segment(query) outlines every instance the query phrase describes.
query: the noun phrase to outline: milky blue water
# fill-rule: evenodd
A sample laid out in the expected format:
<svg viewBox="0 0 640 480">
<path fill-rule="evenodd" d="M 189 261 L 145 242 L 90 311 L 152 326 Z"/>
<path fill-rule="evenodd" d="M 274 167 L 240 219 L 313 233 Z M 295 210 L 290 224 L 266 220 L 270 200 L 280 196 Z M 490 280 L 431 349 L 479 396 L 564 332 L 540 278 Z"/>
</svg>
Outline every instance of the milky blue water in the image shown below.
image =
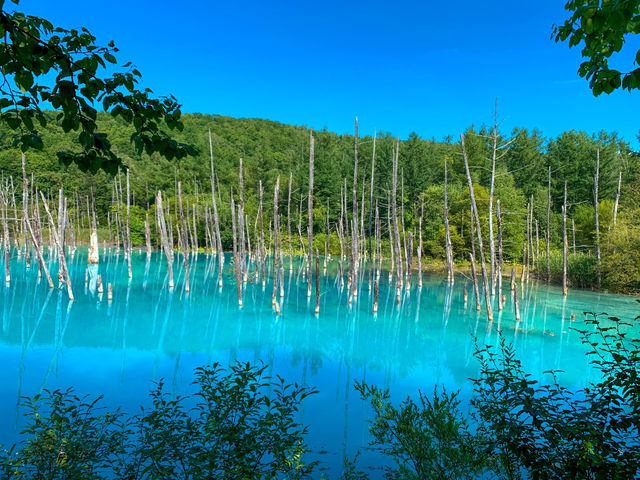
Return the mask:
<svg viewBox="0 0 640 480">
<path fill-rule="evenodd" d="M 29 270 L 12 249 L 12 284 L 0 284 L 0 445 L 14 444 L 23 421 L 19 397 L 35 395 L 43 389 L 74 387 L 79 394 L 104 394 L 104 404 L 135 412 L 157 380 L 164 378 L 169 390 L 177 395 L 190 392 L 194 367 L 215 362 L 226 365 L 237 360 L 268 363 L 271 373 L 319 389 L 319 393 L 306 399 L 299 420 L 309 426 L 310 455 L 332 474 L 340 470 L 344 454 L 351 456 L 368 444 L 367 422 L 370 412 L 353 388 L 354 380 L 364 380 L 390 389 L 395 400 L 415 395 L 418 389 L 431 393 L 435 384 L 461 390 L 463 399 L 471 394 L 469 378 L 478 375 L 478 365 L 473 356 L 475 337 L 479 343 L 497 344 L 499 330 L 514 344 L 518 354 L 535 379 L 544 379 L 543 371 L 562 368 L 561 383 L 576 389 L 595 378 L 596 372 L 589 367 L 579 335 L 572 328 L 584 328 L 583 311 L 606 312 L 631 321 L 640 311 L 634 298 L 571 289 L 565 301 L 558 288 L 530 281 L 520 300 L 521 322 L 516 323 L 510 294 L 503 312 L 494 305 L 495 322 L 487 323 L 485 312 L 476 312 L 470 287 L 468 306 L 463 302 L 464 277 L 459 276 L 453 289 L 447 288 L 441 275 L 424 275 L 422 290 L 417 287 L 417 275 L 398 306 L 386 274 L 382 274 L 378 314 L 372 314 L 372 296 L 365 271 L 357 301 L 348 305 L 346 288 L 340 289 L 336 277 L 337 264 L 333 260 L 322 279 L 320 315 L 314 315 L 315 294 L 309 303 L 306 281 L 295 260 L 292 273 L 285 267 L 285 296 L 280 317 L 273 312 L 271 304 L 272 283 L 247 283 L 244 289 L 244 308 L 238 308 L 234 274 L 226 260 L 223 290 L 217 288 L 217 259 L 202 254 L 192 260 L 191 293 L 184 295 L 181 261 L 176 255 L 176 289 L 167 289 L 166 263 L 159 253 L 133 252 L 133 280 L 128 279 L 126 261 L 121 252 L 101 250 L 101 263 L 90 270 L 89 282 L 85 285 L 86 251 L 78 250 L 69 264 L 76 300 L 70 304 L 65 290 L 50 290 L 44 279 L 38 280 L 36 263 Z M 381 461 L 376 453 L 365 448 L 359 462 L 379 471 Z M 106 288 L 103 296 L 96 292 L 96 275 L 101 274 Z M 114 301 L 106 300 L 107 281 L 114 284 Z"/>
</svg>

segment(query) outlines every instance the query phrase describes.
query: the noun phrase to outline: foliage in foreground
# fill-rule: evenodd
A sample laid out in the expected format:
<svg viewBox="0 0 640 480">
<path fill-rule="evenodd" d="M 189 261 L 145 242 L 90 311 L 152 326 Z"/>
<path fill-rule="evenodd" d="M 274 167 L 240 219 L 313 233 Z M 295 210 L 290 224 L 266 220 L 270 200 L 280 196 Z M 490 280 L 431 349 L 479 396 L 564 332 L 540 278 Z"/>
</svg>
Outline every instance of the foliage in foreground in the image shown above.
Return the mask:
<svg viewBox="0 0 640 480">
<path fill-rule="evenodd" d="M 431 400 L 420 394 L 418 402 L 407 399 L 398 407 L 393 407 L 388 393 L 371 386 L 357 385 L 362 397 L 370 401 L 374 414 L 371 427 L 374 445 L 380 446 L 395 460 L 397 467 L 388 469 L 386 478 L 394 479 L 506 478 L 559 479 L 631 479 L 640 476 L 640 339 L 629 337 L 625 330 L 629 325 L 614 317 L 609 318 L 613 326 L 602 326 L 596 315 L 590 313 L 585 329 L 580 332 L 592 358 L 591 364 L 600 380 L 578 391 L 569 390 L 558 383 L 557 372 L 551 372 L 552 383 L 543 384 L 531 379 L 515 356 L 513 347 L 502 340 L 497 352 L 489 347 L 478 348 L 475 354 L 481 365 L 481 374 L 475 381 L 470 415 L 463 414 L 455 395 L 435 392 Z"/>
<path fill-rule="evenodd" d="M 152 408 L 131 417 L 120 412 L 102 412 L 97 405 L 99 399 L 90 402 L 67 391 L 46 392 L 43 396 L 26 401 L 28 425 L 23 433 L 28 438 L 22 443 L 1 455 L 2 478 L 83 479 L 122 478 L 129 480 L 144 479 L 277 478 L 306 478 L 314 465 L 302 463 L 301 456 L 305 449 L 304 438 L 306 430 L 294 420 L 299 406 L 304 398 L 314 392 L 308 388 L 287 384 L 280 378 L 273 379 L 265 375 L 266 366 L 258 367 L 238 363 L 226 370 L 216 364 L 196 369 L 197 393 L 184 397 L 174 398 L 164 390 L 162 382 L 151 394 Z"/>
<path fill-rule="evenodd" d="M 560 385 L 555 371 L 550 383 L 540 383 L 525 372 L 512 347 L 502 340 L 497 350 L 488 347 L 478 348 L 475 355 L 481 366 L 480 376 L 474 380 L 474 392 L 469 413 L 462 410 L 457 394 L 435 389 L 432 398 L 420 393 L 417 402 L 409 398 L 396 407 L 388 391 L 358 382 L 355 387 L 372 408 L 371 442 L 393 461 L 384 474 L 389 479 L 531 478 L 536 479 L 628 479 L 640 476 L 640 339 L 629 337 L 627 324 L 612 316 L 605 327 L 595 314 L 590 314 L 581 333 L 599 380 L 576 392 Z M 304 461 L 306 429 L 294 420 L 301 401 L 314 391 L 265 376 L 265 368 L 238 363 L 227 371 L 217 365 L 196 369 L 198 392 L 188 397 L 173 399 L 160 386 L 152 393 L 152 408 L 132 417 L 119 413 L 100 413 L 96 405 L 67 392 L 53 392 L 27 401 L 29 423 L 25 431 L 26 441 L 1 455 L 2 478 L 98 479 L 109 478 L 143 479 L 266 478 L 310 478 L 315 465 Z M 358 470 L 355 460 L 346 462 L 342 478 L 364 480 L 369 476 Z"/>
</svg>

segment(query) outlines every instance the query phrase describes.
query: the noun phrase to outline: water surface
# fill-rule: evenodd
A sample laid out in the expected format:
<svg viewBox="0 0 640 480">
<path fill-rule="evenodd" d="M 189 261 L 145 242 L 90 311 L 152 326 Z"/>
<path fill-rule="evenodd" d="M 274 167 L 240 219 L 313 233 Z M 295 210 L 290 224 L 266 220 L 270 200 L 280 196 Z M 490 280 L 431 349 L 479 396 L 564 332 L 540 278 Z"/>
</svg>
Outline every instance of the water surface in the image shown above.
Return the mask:
<svg viewBox="0 0 640 480">
<path fill-rule="evenodd" d="M 424 275 L 422 289 L 417 288 L 417 275 L 398 306 L 386 274 L 381 279 L 378 314 L 372 314 L 372 293 L 368 287 L 368 272 L 364 271 L 357 300 L 349 305 L 347 289 L 339 287 L 336 277 L 337 265 L 333 260 L 322 279 L 320 315 L 314 315 L 315 297 L 307 299 L 307 283 L 296 259 L 291 272 L 285 259 L 285 296 L 280 317 L 273 312 L 271 304 L 272 284 L 247 283 L 244 289 L 244 308 L 238 308 L 235 281 L 229 256 L 225 265 L 223 290 L 217 289 L 217 258 L 201 254 L 192 260 L 191 293 L 184 294 L 180 257 L 175 256 L 176 289 L 167 289 L 166 261 L 157 251 L 148 260 L 146 253 L 133 252 L 133 280 L 128 279 L 126 261 L 122 252 L 101 250 L 101 264 L 89 269 L 89 282 L 85 285 L 86 251 L 78 250 L 69 264 L 76 300 L 70 304 L 65 290 L 50 290 L 44 279 L 38 279 L 35 263 L 29 270 L 12 249 L 12 280 L 10 286 L 0 283 L 0 362 L 0 444 L 14 444 L 23 421 L 20 396 L 32 396 L 45 389 L 74 387 L 78 393 L 104 394 L 104 404 L 136 412 L 140 404 L 148 403 L 147 392 L 163 377 L 169 390 L 176 395 L 190 392 L 195 367 L 216 362 L 226 365 L 237 360 L 268 363 L 271 373 L 318 389 L 319 393 L 306 399 L 299 420 L 308 425 L 311 454 L 333 473 L 340 470 L 343 455 L 351 455 L 368 444 L 367 419 L 370 413 L 353 388 L 354 380 L 362 380 L 389 388 L 398 401 L 420 390 L 431 392 L 435 384 L 461 390 L 464 399 L 471 394 L 470 379 L 478 374 L 478 365 L 473 356 L 475 342 L 497 344 L 499 330 L 510 341 L 534 378 L 544 379 L 543 371 L 561 368 L 560 382 L 577 389 L 597 375 L 589 366 L 578 333 L 572 328 L 585 328 L 583 311 L 606 312 L 631 321 L 640 312 L 633 298 L 572 289 L 565 300 L 558 288 L 530 281 L 520 299 L 521 322 L 516 323 L 510 294 L 503 312 L 499 312 L 494 301 L 495 321 L 488 324 L 484 312 L 476 312 L 470 284 L 468 306 L 463 302 L 464 277 L 457 277 L 454 287 L 449 289 L 441 275 Z M 366 448 L 360 460 L 377 469 L 381 460 Z M 97 294 L 96 274 L 103 275 L 105 294 Z M 114 283 L 114 301 L 107 301 L 107 282 Z"/>
</svg>

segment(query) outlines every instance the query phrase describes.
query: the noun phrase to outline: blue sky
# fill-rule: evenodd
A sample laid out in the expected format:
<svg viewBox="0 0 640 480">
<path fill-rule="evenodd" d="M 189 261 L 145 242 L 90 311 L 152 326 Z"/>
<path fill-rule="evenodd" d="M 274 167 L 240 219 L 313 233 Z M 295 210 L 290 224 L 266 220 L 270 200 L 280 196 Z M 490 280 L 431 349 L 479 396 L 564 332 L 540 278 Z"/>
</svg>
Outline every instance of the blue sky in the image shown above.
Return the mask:
<svg viewBox="0 0 640 480">
<path fill-rule="evenodd" d="M 183 111 L 263 118 L 342 133 L 352 133 L 355 115 L 359 116 L 361 133 L 372 133 L 375 128 L 406 138 L 412 131 L 424 138 L 456 136 L 468 126 L 492 122 L 494 103 L 497 97 L 501 130 L 509 131 L 515 126 L 540 129 L 545 136 L 554 136 L 565 130 L 615 131 L 638 148 L 640 90 L 632 94 L 622 91 L 594 98 L 585 80 L 576 76 L 581 52 L 550 40 L 552 25 L 565 19 L 564 1 L 521 2 L 427 1 L 327 1 L 319 3 L 289 1 L 273 2 L 247 0 L 174 2 L 137 0 L 121 1 L 21 0 L 20 9 L 66 27 L 86 26 L 104 44 L 113 39 L 120 50 L 118 61 L 133 61 L 143 73 L 143 84 L 161 95 L 172 93 L 183 106 Z M 640 44 L 634 39 L 627 47 L 627 67 Z"/>
</svg>

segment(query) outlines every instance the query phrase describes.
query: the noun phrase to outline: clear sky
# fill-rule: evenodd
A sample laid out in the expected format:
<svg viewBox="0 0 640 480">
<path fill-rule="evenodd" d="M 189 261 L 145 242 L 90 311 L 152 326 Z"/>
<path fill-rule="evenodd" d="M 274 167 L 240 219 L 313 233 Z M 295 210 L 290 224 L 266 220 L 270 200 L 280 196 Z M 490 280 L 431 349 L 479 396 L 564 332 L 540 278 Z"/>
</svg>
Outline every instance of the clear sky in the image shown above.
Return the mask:
<svg viewBox="0 0 640 480">
<path fill-rule="evenodd" d="M 638 148 L 640 91 L 593 97 L 585 80 L 576 76 L 581 52 L 550 40 L 552 25 L 565 19 L 562 0 L 477 2 L 473 1 L 334 1 L 314 2 L 247 0 L 169 2 L 162 0 L 21 0 L 20 10 L 44 17 L 63 27 L 88 27 L 102 45 L 113 39 L 120 49 L 119 62 L 133 61 L 143 73 L 143 86 L 152 88 L 156 94 L 173 94 L 183 106 L 183 111 L 263 118 L 342 133 L 353 132 L 354 116 L 359 116 L 361 133 L 372 133 L 375 128 L 406 138 L 412 131 L 424 138 L 456 136 L 470 125 L 491 124 L 496 97 L 503 132 L 516 126 L 541 129 L 545 136 L 554 136 L 565 130 L 615 131 Z M 629 43 L 628 67 L 640 42 Z"/>
</svg>

